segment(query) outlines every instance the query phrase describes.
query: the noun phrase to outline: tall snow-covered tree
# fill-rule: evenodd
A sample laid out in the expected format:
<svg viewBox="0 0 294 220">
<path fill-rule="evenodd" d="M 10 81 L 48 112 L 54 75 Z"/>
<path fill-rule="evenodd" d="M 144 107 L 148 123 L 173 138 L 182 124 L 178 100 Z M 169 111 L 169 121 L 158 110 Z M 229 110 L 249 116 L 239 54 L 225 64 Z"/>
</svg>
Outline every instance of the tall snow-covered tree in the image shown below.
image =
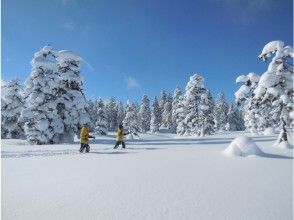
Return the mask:
<svg viewBox="0 0 294 220">
<path fill-rule="evenodd" d="M 227 119 L 228 121 L 227 115 L 229 107 L 227 101 L 226 103 L 225 97 L 223 92 L 222 92 L 218 95 L 215 106 L 215 109 L 214 113 L 215 113 L 214 119 L 215 123 L 215 127 L 217 131 L 223 131 L 225 130 L 225 126 L 227 123 Z"/>
<path fill-rule="evenodd" d="M 199 116 L 200 132 L 200 136 L 202 136 L 209 135 L 214 133 L 214 117 L 213 112 L 214 106 L 213 99 L 209 90 L 207 90 L 201 95 L 200 104 Z"/>
<path fill-rule="evenodd" d="M 265 125 L 264 121 L 262 121 L 264 117 L 265 118 L 268 117 L 268 112 L 266 106 L 261 107 L 259 102 L 254 98 L 254 93 L 253 93 L 257 86 L 260 77 L 256 74 L 252 72 L 247 75 L 241 75 L 236 79 L 236 83 L 243 83 L 239 89 L 235 94 L 237 106 L 238 104 L 244 111 L 244 123 L 247 131 L 254 133 L 258 132 L 259 130 L 263 130 L 264 127 L 268 127 L 268 125 Z M 263 113 L 260 112 L 263 111 Z"/>
<path fill-rule="evenodd" d="M 185 135 L 200 135 L 201 131 L 201 126 L 199 122 L 200 105 L 201 100 L 201 96 L 205 93 L 206 89 L 205 89 L 203 81 L 204 81 L 203 77 L 197 74 L 193 74 L 190 78 L 189 82 L 187 83 L 185 97 L 185 111 L 186 115 L 185 116 L 184 123 L 186 124 L 186 128 Z"/>
<path fill-rule="evenodd" d="M 21 88 L 19 84 L 18 80 L 12 80 L 1 84 L 1 138 L 22 138 L 24 134 L 24 132 L 21 125 L 18 121 L 18 117 L 19 118 L 24 104 L 23 99 L 21 95 Z"/>
<path fill-rule="evenodd" d="M 95 133 L 102 135 L 106 135 L 107 133 L 107 118 L 105 106 L 103 101 L 100 97 L 95 103 L 96 114 L 97 114 L 95 126 Z"/>
<path fill-rule="evenodd" d="M 154 133 L 154 132 L 158 132 L 160 127 L 160 123 L 161 113 L 159 105 L 157 98 L 158 97 L 155 97 L 152 105 L 152 109 L 150 125 L 150 131 Z"/>
<path fill-rule="evenodd" d="M 139 112 L 139 120 L 141 132 L 145 132 L 149 131 L 150 127 L 151 114 L 150 107 L 149 99 L 147 95 L 143 95 L 142 101 Z"/>
<path fill-rule="evenodd" d="M 175 89 L 173 94 L 172 111 L 172 132 L 176 132 L 177 125 L 177 121 L 179 117 L 178 111 L 178 107 L 180 96 L 182 96 L 182 92 L 180 88 L 179 87 L 175 87 L 177 88 Z"/>
<path fill-rule="evenodd" d="M 20 116 L 19 121 L 24 124 L 24 129 L 26 138 L 30 143 L 38 144 L 59 143 L 61 136 L 64 132 L 64 127 L 63 120 L 58 113 L 57 106 L 58 108 L 58 95 L 60 84 L 60 80 L 59 75 L 56 71 L 56 63 L 49 58 L 54 52 L 52 47 L 46 46 L 35 54 L 33 60 L 31 61 L 32 71 L 29 77 L 25 82 L 24 93 L 25 104 Z"/>
<path fill-rule="evenodd" d="M 293 119 L 290 115 L 293 111 L 293 60 L 294 54 L 292 46 L 284 46 L 284 42 L 280 41 L 272 41 L 265 45 L 259 57 L 261 59 L 265 61 L 272 57 L 272 59 L 270 63 L 266 72 L 262 74 L 257 87 L 254 92 L 255 94 L 255 98 L 261 103 L 271 102 L 274 107 L 274 111 L 279 117 L 279 124 L 281 128 L 281 133 L 277 142 L 277 144 L 284 142 L 288 144 L 287 134 L 286 130 L 286 126 L 288 126 L 292 123 Z"/>
<path fill-rule="evenodd" d="M 87 102 L 83 90 L 83 81 L 81 75 L 80 65 L 82 58 L 71 51 L 67 50 L 62 50 L 55 53 L 58 69 L 60 76 L 61 84 L 61 88 L 58 95 L 59 97 L 58 110 L 58 114 L 62 117 L 64 124 L 64 128 L 63 141 L 72 141 L 75 134 L 79 134 L 79 130 L 83 124 L 90 124 L 90 116 L 87 110 Z"/>
<path fill-rule="evenodd" d="M 125 109 L 124 104 L 120 101 L 117 106 L 117 123 L 118 125 L 122 124 L 122 122 L 125 117 Z"/>
<path fill-rule="evenodd" d="M 229 131 L 240 131 L 244 129 L 244 125 L 243 118 L 242 118 L 240 113 L 235 105 L 233 103 L 229 105 L 229 107 L 227 115 L 228 116 L 227 123 L 225 127 L 226 130 Z"/>
<path fill-rule="evenodd" d="M 170 94 L 168 95 L 167 95 L 163 110 L 162 115 L 162 125 L 167 128 L 170 129 L 172 128 L 172 104 L 173 98 L 171 94 Z"/>
<path fill-rule="evenodd" d="M 137 108 L 135 104 L 135 103 L 129 101 L 127 102 L 126 111 L 126 115 L 123 121 L 123 125 L 125 129 L 125 130 L 129 132 L 130 136 L 131 140 L 132 139 L 134 134 L 135 136 L 139 131 L 138 117 Z"/>
<path fill-rule="evenodd" d="M 187 125 L 185 121 L 186 111 L 185 101 L 185 97 L 181 95 L 182 96 L 179 96 L 177 104 L 175 108 L 175 112 L 176 118 L 175 116 L 176 124 L 176 133 L 179 135 L 184 135 L 187 129 Z"/>
<path fill-rule="evenodd" d="M 161 113 L 159 119 L 160 123 L 160 127 L 162 124 L 162 117 L 164 109 L 165 103 L 166 103 L 167 95 L 166 91 L 164 90 L 163 89 L 160 93 L 159 104 L 159 109 Z"/>
<path fill-rule="evenodd" d="M 90 99 L 87 103 L 87 105 L 86 109 L 89 114 L 90 120 L 90 131 L 94 131 L 96 122 L 97 120 L 97 110 L 95 106 L 95 103 L 91 100 Z"/>
<path fill-rule="evenodd" d="M 108 130 L 110 131 L 114 131 L 116 130 L 118 126 L 117 121 L 118 123 L 118 117 L 117 119 L 118 114 L 118 110 L 116 101 L 114 97 L 112 97 L 106 105 L 106 109 L 108 125 Z"/>
</svg>

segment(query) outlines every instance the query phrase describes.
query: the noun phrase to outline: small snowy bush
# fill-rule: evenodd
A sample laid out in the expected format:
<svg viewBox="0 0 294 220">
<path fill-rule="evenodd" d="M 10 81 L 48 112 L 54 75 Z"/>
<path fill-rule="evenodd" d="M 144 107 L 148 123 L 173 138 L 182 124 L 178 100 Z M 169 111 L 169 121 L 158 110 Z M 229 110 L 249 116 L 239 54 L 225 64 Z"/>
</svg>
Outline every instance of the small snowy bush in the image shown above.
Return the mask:
<svg viewBox="0 0 294 220">
<path fill-rule="evenodd" d="M 224 152 L 225 155 L 230 156 L 237 156 L 244 157 L 252 155 L 262 156 L 264 154 L 251 138 L 245 136 L 242 136 L 235 138 L 231 143 L 226 149 Z"/>
</svg>

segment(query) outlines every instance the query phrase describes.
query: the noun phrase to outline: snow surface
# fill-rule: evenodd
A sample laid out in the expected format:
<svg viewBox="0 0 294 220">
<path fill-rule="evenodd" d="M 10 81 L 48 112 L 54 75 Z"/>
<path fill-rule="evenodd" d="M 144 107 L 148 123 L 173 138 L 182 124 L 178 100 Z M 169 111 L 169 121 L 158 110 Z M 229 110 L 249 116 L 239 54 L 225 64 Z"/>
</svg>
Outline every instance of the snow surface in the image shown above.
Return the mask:
<svg viewBox="0 0 294 220">
<path fill-rule="evenodd" d="M 225 133 L 200 138 L 182 137 L 166 133 L 150 134 L 141 135 L 140 140 L 127 141 L 127 150 L 112 150 L 115 140 L 115 133 L 107 136 L 97 136 L 96 141 L 90 142 L 91 150 L 89 154 L 78 154 L 79 144 L 68 144 L 33 146 L 21 140 L 2 140 L 2 220 L 13 219 L 47 220 L 58 219 L 68 220 L 89 219 L 118 220 L 145 219 L 160 220 L 167 219 L 171 220 L 220 219 L 234 220 L 239 219 L 262 220 L 293 219 L 293 150 L 276 148 L 272 147 L 277 137 L 255 136 L 246 135 L 252 137 L 257 146 L 265 153 L 259 157 L 225 157 L 222 152 L 231 142 L 234 138 L 245 134 L 241 132 Z"/>
</svg>

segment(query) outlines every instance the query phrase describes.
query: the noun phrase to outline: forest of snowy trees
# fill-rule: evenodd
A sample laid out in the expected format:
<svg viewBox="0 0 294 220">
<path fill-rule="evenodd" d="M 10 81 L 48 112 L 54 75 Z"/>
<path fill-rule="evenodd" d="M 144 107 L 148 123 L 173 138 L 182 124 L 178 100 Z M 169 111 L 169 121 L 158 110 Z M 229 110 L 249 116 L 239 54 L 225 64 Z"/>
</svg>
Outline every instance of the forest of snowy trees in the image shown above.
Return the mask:
<svg viewBox="0 0 294 220">
<path fill-rule="evenodd" d="M 183 91 L 177 86 L 173 92 L 161 91 L 158 96 L 151 98 L 144 94 L 140 103 L 129 101 L 124 104 L 113 97 L 108 100 L 103 100 L 99 97 L 95 100 L 87 100 L 84 94 L 80 66 L 82 58 L 70 51 L 56 51 L 50 46 L 46 46 L 39 51 L 35 53 L 31 62 L 32 70 L 23 86 L 16 80 L 1 83 L 1 138 L 26 138 L 30 143 L 37 144 L 59 143 L 73 141 L 74 135 L 79 135 L 79 130 L 83 124 L 88 124 L 91 131 L 99 135 L 103 135 L 116 130 L 119 124 L 123 124 L 125 128 L 131 135 L 148 132 L 158 132 L 162 127 L 179 135 L 186 135 L 201 136 L 210 135 L 216 132 L 246 130 L 254 133 L 261 132 L 270 127 L 279 128 L 283 131 L 287 127 L 293 126 L 293 64 L 291 60 L 293 56 L 293 48 L 289 46 L 284 47 L 284 43 L 280 41 L 273 41 L 265 46 L 259 58 L 265 61 L 272 58 L 267 71 L 260 76 L 254 73 L 239 76 L 235 82 L 243 84 L 235 94 L 236 103 L 229 103 L 226 99 L 224 93 L 220 93 L 214 101 L 209 89 L 205 86 L 203 74 L 192 74 Z M 280 140 L 287 138 L 282 132 L 280 136 Z"/>
</svg>

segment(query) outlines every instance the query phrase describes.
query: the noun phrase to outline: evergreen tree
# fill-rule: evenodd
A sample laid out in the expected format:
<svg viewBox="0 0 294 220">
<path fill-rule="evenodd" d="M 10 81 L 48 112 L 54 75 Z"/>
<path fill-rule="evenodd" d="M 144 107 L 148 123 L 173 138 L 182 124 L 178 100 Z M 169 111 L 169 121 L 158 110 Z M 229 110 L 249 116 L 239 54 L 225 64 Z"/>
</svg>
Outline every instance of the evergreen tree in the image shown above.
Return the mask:
<svg viewBox="0 0 294 220">
<path fill-rule="evenodd" d="M 149 100 L 147 95 L 143 95 L 142 102 L 141 107 L 140 105 L 139 118 L 141 132 L 147 132 L 150 128 L 151 113 L 149 105 Z"/>
<path fill-rule="evenodd" d="M 18 121 L 18 117 L 19 119 L 24 103 L 21 94 L 21 88 L 18 82 L 18 80 L 12 80 L 5 83 L 1 84 L 1 138 L 19 138 L 23 137 L 24 133 L 20 123 Z"/>
<path fill-rule="evenodd" d="M 94 131 L 96 122 L 97 120 L 97 110 L 95 106 L 95 103 L 91 100 L 90 99 L 87 103 L 86 111 L 88 112 L 90 119 L 90 131 Z"/>
<path fill-rule="evenodd" d="M 204 136 L 208 134 L 209 135 L 214 133 L 214 117 L 213 113 L 214 105 L 212 97 L 209 91 L 207 90 L 205 93 L 201 95 L 200 106 L 199 121 L 201 128 L 200 132 L 200 136 Z"/>
<path fill-rule="evenodd" d="M 125 117 L 125 108 L 122 102 L 120 101 L 117 106 L 117 123 L 118 125 L 122 124 L 123 120 Z"/>
<path fill-rule="evenodd" d="M 186 128 L 185 135 L 200 135 L 201 133 L 201 126 L 199 122 L 200 118 L 200 107 L 201 97 L 205 92 L 206 90 L 203 83 L 204 80 L 202 76 L 195 74 L 191 76 L 189 82 L 187 83 L 185 97 L 185 113 L 186 113 L 184 121 L 186 125 Z"/>
<path fill-rule="evenodd" d="M 137 112 L 137 108 L 135 104 L 135 103 L 129 101 L 127 102 L 126 111 L 126 115 L 123 121 L 123 125 L 126 131 L 127 130 L 129 132 L 131 140 L 132 138 L 133 140 L 133 135 L 137 135 L 137 134 L 139 131 L 138 116 Z"/>
<path fill-rule="evenodd" d="M 108 126 L 108 131 L 115 131 L 118 126 L 118 110 L 116 101 L 114 97 L 112 97 L 106 105 L 107 120 Z"/>
<path fill-rule="evenodd" d="M 223 131 L 225 130 L 225 126 L 227 123 L 228 118 L 227 115 L 229 107 L 225 99 L 224 93 L 222 91 L 218 96 L 217 101 L 216 99 L 215 110 L 215 114 L 214 119 L 215 123 L 215 127 L 217 131 Z"/>
<path fill-rule="evenodd" d="M 165 92 L 164 90 L 160 92 L 159 107 L 160 113 L 161 113 L 159 118 L 160 126 L 162 125 L 162 120 L 164 109 L 164 108 L 167 98 L 166 90 Z"/>
<path fill-rule="evenodd" d="M 152 105 L 153 109 L 152 107 L 151 119 L 150 126 L 150 131 L 154 133 L 154 132 L 158 132 L 160 127 L 160 123 L 161 113 L 159 106 L 159 104 L 156 96 L 154 99 L 154 101 Z"/>
<path fill-rule="evenodd" d="M 166 100 L 163 111 L 162 116 L 162 125 L 167 128 L 170 129 L 172 128 L 172 103 L 173 99 L 171 94 L 169 94 L 166 99 Z"/>
<path fill-rule="evenodd" d="M 293 112 L 293 53 L 293 48 L 289 46 L 284 47 L 284 43 L 281 41 L 273 41 L 266 44 L 261 53 L 258 57 L 264 61 L 272 57 L 272 61 L 270 63 L 266 72 L 262 74 L 257 87 L 254 92 L 255 93 L 255 97 L 261 104 L 270 102 L 274 108 L 270 114 L 276 114 L 279 118 L 279 124 L 281 128 L 281 133 L 279 137 L 278 143 L 284 142 L 288 142 L 287 133 L 285 127 L 290 125 L 294 119 L 290 117 L 290 113 Z"/>
<path fill-rule="evenodd" d="M 63 120 L 64 124 L 64 128 L 63 141 L 72 142 L 75 134 L 79 135 L 79 129 L 85 124 L 90 124 L 90 116 L 87 110 L 88 105 L 83 91 L 83 83 L 80 68 L 80 64 L 83 59 L 71 51 L 65 50 L 61 50 L 55 54 L 57 62 L 58 69 L 59 75 L 60 73 L 61 86 L 58 93 L 59 101 L 57 108 L 59 114 Z"/>
<path fill-rule="evenodd" d="M 54 54 L 53 48 L 48 45 L 35 54 L 31 64 L 33 68 L 30 76 L 25 82 L 24 95 L 25 103 L 19 121 L 24 124 L 24 129 L 26 138 L 30 143 L 37 144 L 41 144 L 56 143 L 60 142 L 60 137 L 64 132 L 64 126 L 63 121 L 57 111 L 58 103 L 58 95 L 60 84 L 59 74 L 56 71 L 56 63 L 48 58 Z"/>
<path fill-rule="evenodd" d="M 95 127 L 95 133 L 102 135 L 106 135 L 107 133 L 107 118 L 105 106 L 103 101 L 100 97 L 97 101 L 96 99 L 95 105 L 96 113 L 97 113 Z"/>
<path fill-rule="evenodd" d="M 268 127 L 269 125 L 265 123 L 264 119 L 268 117 L 268 113 L 267 108 L 265 105 L 260 106 L 259 102 L 254 97 L 254 93 L 253 93 L 257 86 L 260 77 L 254 73 L 249 73 L 247 76 L 243 75 L 239 76 L 236 80 L 236 83 L 243 83 L 243 84 L 235 94 L 237 106 L 238 105 L 242 107 L 244 111 L 244 123 L 247 131 L 251 132 L 252 133 L 257 133 L 258 130 L 262 130 L 264 127 Z"/>
<path fill-rule="evenodd" d="M 182 92 L 179 87 L 175 87 L 177 88 L 175 89 L 173 94 L 172 109 L 172 132 L 176 132 L 178 117 L 179 119 L 178 110 L 177 112 L 179 103 L 180 96 L 182 96 Z"/>
<path fill-rule="evenodd" d="M 179 96 L 177 104 L 175 108 L 175 118 L 177 127 L 176 128 L 176 133 L 179 135 L 184 135 L 187 129 L 187 125 L 185 120 L 186 112 L 185 99 L 183 95 Z"/>
<path fill-rule="evenodd" d="M 244 126 L 243 118 L 241 116 L 238 110 L 234 104 L 232 103 L 229 107 L 228 114 L 227 112 L 228 118 L 227 123 L 225 127 L 227 131 L 239 131 L 243 130 Z"/>
</svg>

